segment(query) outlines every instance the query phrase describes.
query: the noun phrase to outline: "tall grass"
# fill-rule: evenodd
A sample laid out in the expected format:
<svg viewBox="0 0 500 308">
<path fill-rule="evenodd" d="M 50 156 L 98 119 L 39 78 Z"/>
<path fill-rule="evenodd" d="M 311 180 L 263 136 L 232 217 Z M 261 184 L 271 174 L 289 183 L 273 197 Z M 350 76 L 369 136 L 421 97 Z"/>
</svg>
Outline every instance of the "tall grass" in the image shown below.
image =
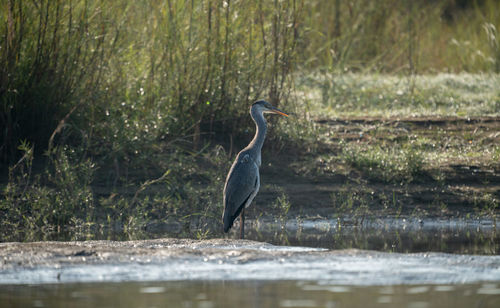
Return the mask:
<svg viewBox="0 0 500 308">
<path fill-rule="evenodd" d="M 71 216 L 78 221 L 118 220 L 133 223 L 159 212 L 163 215 L 190 216 L 199 205 L 213 204 L 204 211 L 220 207 L 219 196 L 212 191 L 218 185 L 208 185 L 204 199 L 197 195 L 204 189 L 193 189 L 193 180 L 209 183 L 206 179 L 212 176 L 220 177 L 220 169 L 213 171 L 218 158 L 204 159 L 204 141 L 222 131 L 225 136 L 242 131 L 241 116 L 247 117 L 249 101 L 265 96 L 276 105 L 286 103 L 291 88 L 290 77 L 296 60 L 299 19 L 302 1 L 292 0 L 267 2 L 171 0 L 165 1 L 131 2 L 123 0 L 108 2 L 75 0 L 10 1 L 1 1 L 0 28 L 0 108 L 1 129 L 0 152 L 2 163 L 11 164 L 8 183 L 3 189 L 3 197 L 0 201 L 0 218 L 25 228 L 35 229 L 47 225 L 60 227 L 71 223 Z M 115 191 L 110 197 L 99 198 L 89 183 Z M 209 176 L 195 168 L 196 164 L 204 164 Z M 32 167 L 45 156 L 42 166 L 32 173 Z M 147 188 L 155 197 L 140 193 Z M 162 194 L 153 193 L 163 185 Z M 97 203 L 98 214 L 92 214 Z"/>
<path fill-rule="evenodd" d="M 300 1 L 249 2 L 245 1 L 155 1 L 147 2 L 49 1 L 7 1 L 2 4 L 0 44 L 2 48 L 0 89 L 2 128 L 1 154 L 4 160 L 14 157 L 18 141 L 26 138 L 40 149 L 46 148 L 52 133 L 60 126 L 56 133 L 72 127 L 77 136 L 94 139 L 84 141 L 112 148 L 114 143 L 168 135 L 192 135 L 195 147 L 199 145 L 200 131 L 213 128 L 215 122 L 228 119 L 229 115 L 247 113 L 248 102 L 259 97 L 268 97 L 275 105 L 286 99 L 289 85 L 287 80 L 295 59 Z M 72 114 L 68 121 L 61 122 L 68 114 Z M 237 122 L 232 121 L 227 127 L 235 126 Z"/>
<path fill-rule="evenodd" d="M 439 72 L 478 72 L 491 71 L 498 72 L 498 33 L 500 29 L 500 3 L 494 0 L 474 1 L 431 1 L 397 0 L 375 1 L 364 0 L 348 1 L 306 1 L 304 12 L 304 64 L 301 68 L 306 69 L 322 67 L 339 71 L 348 70 L 363 70 L 367 69 L 384 72 L 406 72 L 410 71 L 430 73 Z"/>
<path fill-rule="evenodd" d="M 96 98 L 96 94 L 103 79 L 105 62 L 112 52 L 113 41 L 108 36 L 112 35 L 107 24 L 111 11 L 102 10 L 98 4 L 85 1 L 57 1 L 3 1 L 0 19 L 1 30 L 0 43 L 1 48 L 0 59 L 0 101 L 1 105 L 0 116 L 2 124 L 2 140 L 0 146 L 0 154 L 3 162 L 15 156 L 18 142 L 25 139 L 35 143 L 38 149 L 46 148 L 52 133 L 65 116 L 75 111 L 77 106 L 82 110 L 92 110 Z"/>
<path fill-rule="evenodd" d="M 28 140 L 40 151 L 47 148 L 49 143 L 70 140 L 107 153 L 134 152 L 156 138 L 188 136 L 195 149 L 200 147 L 200 136 L 221 128 L 230 135 L 237 129 L 240 115 L 246 114 L 248 101 L 264 96 L 276 104 L 286 103 L 293 85 L 290 73 L 298 68 L 304 70 L 326 69 L 424 72 L 445 71 L 498 71 L 500 60 L 498 31 L 500 6 L 497 1 L 487 0 L 464 5 L 454 1 L 433 2 L 421 1 L 317 1 L 285 0 L 251 2 L 247 1 L 179 0 L 139 2 L 120 1 L 106 2 L 74 0 L 9 1 L 3 1 L 0 17 L 0 91 L 2 134 L 0 153 L 3 162 L 11 162 L 21 155 L 16 149 L 20 140 Z M 113 160 L 123 159 L 123 154 L 111 154 Z"/>
<path fill-rule="evenodd" d="M 266 98 L 273 103 L 302 114 L 306 107 L 294 103 L 293 91 L 302 71 L 326 70 L 334 73 L 360 70 L 415 73 L 441 71 L 498 71 L 500 59 L 498 35 L 500 4 L 493 0 L 484 0 L 462 8 L 453 0 L 437 3 L 426 1 L 379 1 L 227 0 L 223 1 L 209 0 L 100 1 L 86 0 L 5 0 L 0 3 L 0 169 L 10 169 L 8 183 L 4 188 L 0 214 L 3 221 L 15 213 L 19 217 L 34 217 L 32 205 L 40 206 L 36 211 L 43 210 L 33 224 L 39 226 L 44 224 L 65 225 L 73 212 L 82 220 L 96 220 L 98 215 L 84 216 L 95 208 L 110 208 L 106 213 L 112 216 L 150 211 L 154 204 L 165 213 L 179 213 L 180 204 L 207 203 L 213 209 L 220 205 L 211 177 L 222 178 L 221 171 L 234 152 L 232 141 L 246 134 L 245 130 L 251 123 L 248 116 L 249 103 L 256 98 Z M 277 150 L 290 139 L 313 152 L 314 142 L 301 142 L 315 133 L 313 124 L 297 121 L 298 125 L 285 123 L 278 125 Z M 231 144 L 220 157 L 204 158 L 207 152 L 206 141 Z M 154 203 L 137 192 L 157 184 L 167 186 Z M 113 195 L 99 199 L 93 189 L 96 185 L 112 189 Z M 324 99 L 338 88 L 333 79 L 325 82 Z M 204 199 L 197 197 L 204 183 L 206 187 Z M 209 176 L 195 167 L 201 165 L 211 172 Z M 12 212 L 17 204 L 20 212 Z"/>
</svg>

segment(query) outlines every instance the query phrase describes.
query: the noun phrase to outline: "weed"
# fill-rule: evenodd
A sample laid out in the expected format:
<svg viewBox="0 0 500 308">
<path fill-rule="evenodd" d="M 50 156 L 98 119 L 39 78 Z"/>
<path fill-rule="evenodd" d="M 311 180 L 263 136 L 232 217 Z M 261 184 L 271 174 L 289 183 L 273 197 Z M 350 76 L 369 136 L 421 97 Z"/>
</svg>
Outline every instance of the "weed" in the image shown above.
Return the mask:
<svg viewBox="0 0 500 308">
<path fill-rule="evenodd" d="M 290 209 L 291 205 L 291 204 L 288 197 L 282 188 L 276 187 L 276 191 L 279 195 L 273 203 L 271 204 L 271 208 L 275 211 L 277 211 L 277 215 L 282 222 L 283 223 L 284 223 Z"/>
<path fill-rule="evenodd" d="M 87 222 L 95 219 L 93 194 L 90 186 L 95 168 L 93 162 L 87 159 L 81 160 L 75 160 L 72 151 L 66 148 L 54 148 L 52 153 L 48 156 L 50 164 L 44 175 L 40 174 L 32 177 L 31 170 L 33 158 L 33 147 L 24 142 L 20 147 L 24 154 L 21 160 L 14 166 L 10 168 L 9 181 L 3 194 L 4 198 L 0 199 L 1 208 L 4 212 L 3 222 L 5 228 L 24 228 L 30 230 L 41 230 L 54 227 L 59 229 L 74 222 L 75 217 Z"/>
<path fill-rule="evenodd" d="M 210 230 L 201 231 L 203 230 L 198 230 L 196 233 L 196 239 L 201 240 L 206 239 L 210 236 L 209 235 Z"/>
<path fill-rule="evenodd" d="M 333 205 L 333 209 L 334 213 L 340 217 L 349 216 L 353 218 L 357 221 L 361 219 L 360 223 L 362 223 L 365 217 L 366 216 L 372 214 L 369 207 L 371 203 L 372 205 L 374 196 L 373 193 L 368 192 L 363 189 L 354 189 L 351 187 L 347 187 L 337 192 L 332 193 L 331 198 Z"/>
<path fill-rule="evenodd" d="M 474 194 L 473 199 L 474 197 L 474 205 L 477 212 L 478 210 L 479 214 L 479 215 L 494 218 L 496 217 L 496 213 L 499 207 L 500 202 L 494 194 L 488 193 L 484 193 L 479 195 L 478 194 Z"/>
<path fill-rule="evenodd" d="M 131 2 L 121 0 L 112 2 L 44 0 L 40 1 L 5 1 L 0 4 L 0 131 L 0 163 L 10 167 L 0 203 L 0 223 L 11 230 L 23 228 L 29 238 L 40 230 L 56 230 L 81 224 L 98 225 L 120 224 L 129 232 L 138 232 L 149 220 L 170 218 L 216 230 L 212 222 L 220 219 L 222 186 L 234 151 L 232 143 L 227 151 L 212 144 L 240 138 L 253 123 L 248 116 L 248 103 L 257 98 L 268 97 L 271 102 L 299 116 L 293 121 L 269 122 L 274 126 L 269 135 L 271 151 L 293 151 L 316 154 L 329 139 L 312 119 L 316 117 L 355 115 L 494 115 L 499 113 L 498 74 L 445 74 L 414 76 L 415 72 L 458 71 L 481 72 L 498 71 L 498 3 L 488 0 L 459 14 L 453 23 L 442 23 L 445 5 L 415 4 L 408 11 L 403 3 L 377 4 L 364 0 L 346 2 L 298 1 L 182 1 Z M 325 154 L 313 168 L 299 167 L 304 172 L 335 171 L 331 164 L 345 163 L 370 177 L 392 183 L 409 183 L 421 172 L 426 149 L 423 145 L 390 147 L 381 143 L 367 146 L 348 144 L 339 155 Z M 340 196 L 344 211 L 365 211 L 368 203 L 356 196 Z M 290 202 L 282 192 L 275 205 L 282 218 L 288 215 Z M 475 136 L 470 135 L 469 159 L 478 159 Z M 412 80 L 379 72 L 408 72 Z M 499 151 L 497 146 L 489 154 L 498 161 Z M 449 150 L 446 155 L 466 155 Z M 367 137 L 379 138 L 376 133 Z"/>
<path fill-rule="evenodd" d="M 373 180 L 379 180 L 387 182 L 409 183 L 422 171 L 423 159 L 421 153 L 417 151 L 412 147 L 408 146 L 400 147 L 383 148 L 380 146 L 371 146 L 347 145 L 343 150 L 341 156 L 343 161 L 365 174 L 369 178 Z"/>
</svg>

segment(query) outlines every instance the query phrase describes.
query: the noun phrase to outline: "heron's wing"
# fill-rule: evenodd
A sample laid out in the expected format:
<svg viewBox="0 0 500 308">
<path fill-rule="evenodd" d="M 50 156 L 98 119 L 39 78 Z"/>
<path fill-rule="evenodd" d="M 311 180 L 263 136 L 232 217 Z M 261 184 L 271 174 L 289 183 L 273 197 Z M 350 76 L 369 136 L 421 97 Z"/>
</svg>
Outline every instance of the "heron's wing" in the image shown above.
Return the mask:
<svg viewBox="0 0 500 308">
<path fill-rule="evenodd" d="M 255 191 L 258 175 L 258 168 L 254 161 L 250 159 L 249 154 L 244 153 L 240 153 L 232 166 L 227 178 L 224 191 L 224 213 L 223 217 L 225 229 L 230 227 L 233 221 L 239 214 L 246 203 Z"/>
</svg>

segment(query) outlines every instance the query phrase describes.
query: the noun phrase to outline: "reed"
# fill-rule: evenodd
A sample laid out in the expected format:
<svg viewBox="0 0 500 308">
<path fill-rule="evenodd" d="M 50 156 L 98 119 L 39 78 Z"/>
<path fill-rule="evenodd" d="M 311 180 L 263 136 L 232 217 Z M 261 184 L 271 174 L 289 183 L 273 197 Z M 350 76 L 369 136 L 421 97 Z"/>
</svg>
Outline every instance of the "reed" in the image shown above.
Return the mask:
<svg viewBox="0 0 500 308">
<path fill-rule="evenodd" d="M 276 105 L 305 117 L 275 125 L 276 136 L 270 133 L 271 151 L 278 151 L 291 144 L 311 152 L 317 149 L 317 130 L 308 117 L 319 114 L 348 114 L 379 110 L 387 95 L 396 103 L 404 98 L 395 113 L 425 114 L 440 106 L 443 114 L 453 110 L 458 115 L 498 113 L 497 88 L 490 87 L 485 100 L 479 95 L 459 101 L 457 96 L 444 102 L 442 90 L 436 89 L 434 101 L 420 91 L 420 73 L 452 72 L 498 72 L 500 65 L 499 39 L 500 3 L 494 0 L 473 1 L 463 7 L 458 1 L 388 1 L 214 0 L 97 1 L 91 0 L 5 0 L 0 2 L 0 170 L 9 170 L 0 203 L 0 223 L 15 217 L 26 217 L 26 225 L 66 225 L 74 212 L 80 221 L 96 221 L 106 216 L 125 221 L 131 216 L 131 223 L 150 216 L 155 207 L 165 215 L 182 215 L 191 208 L 210 203 L 210 211 L 217 211 L 220 203 L 216 196 L 226 165 L 239 146 L 232 140 L 244 140 L 252 123 L 248 116 L 248 103 L 258 98 L 266 98 Z M 361 86 L 367 71 L 381 77 L 393 85 L 373 86 L 371 93 L 364 93 Z M 129 190 L 154 189 L 155 184 L 167 186 L 154 202 L 144 193 L 128 196 Z M 225 145 L 227 149 L 219 158 L 204 158 L 215 143 Z M 205 190 L 192 185 L 194 179 L 219 178 L 216 184 L 205 180 Z M 94 186 L 103 186 L 112 195 L 96 196 Z M 395 75 L 402 73 L 409 77 L 403 88 Z M 307 105 L 297 94 L 313 100 Z M 199 198 L 206 191 L 208 197 Z"/>
<path fill-rule="evenodd" d="M 39 149 L 46 149 L 51 135 L 65 117 L 72 114 L 56 134 L 64 139 L 63 128 L 82 139 L 91 144 L 103 146 L 108 150 L 114 142 L 127 143 L 138 138 L 150 140 L 161 135 L 192 135 L 194 147 L 199 147 L 200 134 L 212 131 L 218 121 L 223 121 L 223 126 L 233 130 L 238 120 L 227 120 L 229 115 L 246 113 L 248 102 L 259 97 L 269 97 L 275 105 L 286 100 L 290 84 L 288 80 L 295 62 L 301 1 L 292 0 L 268 2 L 228 1 L 157 1 L 134 3 L 119 1 L 102 3 L 95 1 L 46 1 L 37 2 L 27 1 L 8 1 L 4 3 L 0 21 L 2 28 L 0 62 L 1 66 L 0 93 L 3 138 L 1 146 L 2 161 L 11 161 L 19 155 L 16 150 L 19 140 L 28 140 Z"/>
<path fill-rule="evenodd" d="M 303 19 L 306 26 L 302 29 L 304 45 L 301 53 L 304 57 L 301 69 L 311 70 L 320 67 L 341 72 L 345 70 L 357 71 L 366 70 L 389 73 L 415 71 L 419 73 L 452 72 L 498 72 L 498 33 L 500 25 L 500 3 L 494 0 L 476 1 L 403 1 L 397 0 L 375 1 L 364 0 L 348 1 L 308 1 L 305 6 Z"/>
</svg>

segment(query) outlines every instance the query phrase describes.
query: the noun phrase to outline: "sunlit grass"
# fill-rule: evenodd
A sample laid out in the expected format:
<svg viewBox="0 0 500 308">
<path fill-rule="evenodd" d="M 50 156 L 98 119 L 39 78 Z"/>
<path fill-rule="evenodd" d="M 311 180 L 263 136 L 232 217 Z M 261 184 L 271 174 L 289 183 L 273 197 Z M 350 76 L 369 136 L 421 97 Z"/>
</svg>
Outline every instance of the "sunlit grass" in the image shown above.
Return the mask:
<svg viewBox="0 0 500 308">
<path fill-rule="evenodd" d="M 354 168 L 362 172 L 369 178 L 375 180 L 380 180 L 384 182 L 394 182 L 398 183 L 403 182 L 407 183 L 412 181 L 414 177 L 422 171 L 423 161 L 422 153 L 414 148 L 406 145 L 399 147 L 389 147 L 377 145 L 363 145 L 349 144 L 344 146 L 340 156 L 343 163 L 350 165 Z"/>
<path fill-rule="evenodd" d="M 500 60 L 498 44 L 498 3 L 487 0 L 480 6 L 457 12 L 452 22 L 441 21 L 446 5 L 408 2 L 377 3 L 365 0 L 345 2 L 335 9 L 332 1 L 186 1 L 182 0 L 139 2 L 123 1 L 43 1 L 2 1 L 0 17 L 0 161 L 11 172 L 0 199 L 0 224 L 34 230 L 72 225 L 119 222 L 127 229 L 141 229 L 149 220 L 174 217 L 187 224 L 198 217 L 197 224 L 205 226 L 220 218 L 221 194 L 225 173 L 239 146 L 254 130 L 247 110 L 253 100 L 263 97 L 291 114 L 289 119 L 271 122 L 265 151 L 315 155 L 329 138 L 313 120 L 319 118 L 357 116 L 469 116 L 498 115 L 500 111 L 499 76 L 490 72 L 498 71 Z M 366 151 L 359 145 L 349 145 L 338 154 L 317 156 L 327 167 L 339 162 L 362 171 L 378 170 L 386 182 L 409 181 L 431 162 L 464 159 L 469 162 L 498 160 L 500 149 L 490 146 L 483 152 L 471 136 L 472 147 L 433 152 L 427 143 L 436 143 L 432 137 L 414 145 L 402 143 L 393 149 L 386 149 L 383 144 L 370 144 Z M 457 74 L 415 75 L 420 72 L 484 72 L 480 74 Z M 284 195 L 278 202 L 284 208 L 290 204 Z M 324 171 L 317 167 L 310 174 Z"/>
<path fill-rule="evenodd" d="M 315 73 L 298 79 L 298 90 L 297 99 L 307 101 L 310 105 L 310 111 L 312 115 L 320 117 L 357 116 L 435 116 L 494 116 L 500 114 L 500 91 L 498 87 L 500 83 L 500 76 L 496 74 L 452 74 L 420 75 L 409 77 L 394 75 L 368 74 L 356 74 L 352 73 L 339 75 L 326 73 Z"/>
<path fill-rule="evenodd" d="M 356 0 L 354 1 L 309 1 L 305 3 L 305 44 L 304 48 L 305 62 L 304 69 L 309 70 L 319 67 L 340 72 L 366 70 L 381 72 L 400 72 L 423 73 L 450 72 L 454 73 L 465 72 L 500 72 L 500 23 L 500 15 L 499 2 L 494 0 L 454 2 L 442 1 L 382 1 Z"/>
</svg>

